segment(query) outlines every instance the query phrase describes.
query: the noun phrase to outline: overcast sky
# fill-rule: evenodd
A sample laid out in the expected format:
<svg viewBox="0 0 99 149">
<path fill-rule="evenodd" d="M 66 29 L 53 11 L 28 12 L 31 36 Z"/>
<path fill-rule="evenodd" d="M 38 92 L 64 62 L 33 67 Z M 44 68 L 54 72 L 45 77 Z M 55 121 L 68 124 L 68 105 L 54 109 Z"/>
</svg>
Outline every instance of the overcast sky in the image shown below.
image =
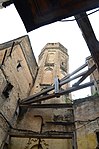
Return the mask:
<svg viewBox="0 0 99 149">
<path fill-rule="evenodd" d="M 0 43 L 3 43 L 20 37 L 28 34 L 30 38 L 31 44 L 35 55 L 37 60 L 39 54 L 40 54 L 41 49 L 48 43 L 55 42 L 59 42 L 68 49 L 69 59 L 69 68 L 70 68 L 69 72 L 71 72 L 73 71 L 85 63 L 85 59 L 90 55 L 90 53 L 85 42 L 83 38 L 80 30 L 76 22 L 77 21 L 67 22 L 59 22 L 53 23 L 49 25 L 44 26 L 37 29 L 28 33 L 27 33 L 25 28 L 14 6 L 15 5 L 10 5 L 10 6 L 6 8 L 0 9 Z M 99 39 L 99 19 L 98 21 L 99 15 L 99 11 L 89 16 L 90 20 L 95 32 L 97 39 Z M 73 92 L 73 98 L 80 98 L 84 96 L 85 96 L 83 91 L 79 91 L 79 93 Z M 88 91 L 85 93 L 87 97 L 87 95 L 90 94 L 88 89 Z"/>
</svg>

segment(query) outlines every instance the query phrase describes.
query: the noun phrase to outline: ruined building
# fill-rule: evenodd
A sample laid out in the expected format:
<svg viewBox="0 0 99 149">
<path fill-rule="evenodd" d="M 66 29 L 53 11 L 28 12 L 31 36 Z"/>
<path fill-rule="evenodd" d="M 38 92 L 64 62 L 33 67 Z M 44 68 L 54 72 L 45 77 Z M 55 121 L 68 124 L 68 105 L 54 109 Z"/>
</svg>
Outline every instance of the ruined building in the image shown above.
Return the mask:
<svg viewBox="0 0 99 149">
<path fill-rule="evenodd" d="M 42 50 L 39 56 L 39 68 L 35 83 L 32 89 L 30 94 L 32 95 L 44 90 L 51 86 L 54 82 L 54 80 L 57 76 L 60 79 L 67 75 L 68 71 L 68 56 L 67 49 L 63 47 L 60 43 L 48 43 Z M 19 118 L 17 122 L 17 128 L 25 129 L 28 130 L 30 129 L 35 132 L 39 132 L 43 134 L 52 133 L 52 134 L 62 132 L 69 132 L 71 133 L 73 125 L 69 126 L 69 125 L 66 127 L 64 122 L 67 120 L 69 121 L 73 121 L 73 112 L 71 108 L 69 109 L 51 108 L 49 109 L 45 108 L 41 109 L 37 108 L 33 109 L 34 108 L 30 108 L 23 117 L 19 116 Z M 50 148 L 72 148 L 72 144 L 71 139 L 67 140 L 68 139 L 55 139 L 53 138 L 47 139 L 47 137 L 39 139 L 33 138 L 28 138 L 24 139 L 24 138 L 20 140 L 20 136 L 19 138 L 11 138 L 11 148 L 15 148 L 17 147 L 18 149 L 25 148 L 39 148 Z M 41 101 L 41 104 L 52 104 L 52 105 L 56 103 L 66 103 L 66 100 L 69 100 L 65 95 L 64 96 L 58 97 L 53 98 L 45 101 Z M 65 86 L 61 89 L 67 88 L 67 86 Z M 61 124 L 64 123 L 63 125 Z M 58 147 L 57 145 L 58 142 Z"/>
<path fill-rule="evenodd" d="M 8 142 L 7 144 L 5 144 L 5 140 L 9 140 L 8 137 L 8 132 L 9 128 L 13 126 L 19 114 L 18 101 L 19 99 L 23 99 L 29 96 L 31 88 L 32 88 L 37 72 L 38 67 L 32 50 L 29 39 L 27 36 L 5 43 L 0 45 L 0 149 L 4 147 L 2 146 L 7 146 Z"/>
<path fill-rule="evenodd" d="M 48 43 L 41 51 L 39 58 L 38 65 L 33 53 L 30 41 L 28 36 L 24 36 L 9 42 L 0 45 L 0 149 L 54 149 L 94 149 L 98 146 L 99 142 L 99 97 L 95 95 L 96 96 L 90 96 L 85 98 L 72 101 L 70 92 L 75 90 L 76 87 L 81 88 L 80 84 L 81 80 L 76 83 L 77 84 L 70 88 L 69 80 L 70 82 L 71 78 L 68 73 L 69 69 L 69 58 L 67 49 L 59 43 Z M 89 74 L 92 72 L 91 80 L 95 80 L 95 89 L 97 86 L 97 94 L 98 92 L 98 88 L 97 81 L 98 79 L 93 71 L 97 68 L 94 66 L 95 62 L 91 63 L 87 57 L 87 63 L 89 67 L 87 74 Z M 83 76 L 82 81 L 86 74 L 84 73 L 78 76 Z M 93 82 L 90 84 L 93 85 Z M 64 82 L 66 78 L 66 82 Z"/>
</svg>

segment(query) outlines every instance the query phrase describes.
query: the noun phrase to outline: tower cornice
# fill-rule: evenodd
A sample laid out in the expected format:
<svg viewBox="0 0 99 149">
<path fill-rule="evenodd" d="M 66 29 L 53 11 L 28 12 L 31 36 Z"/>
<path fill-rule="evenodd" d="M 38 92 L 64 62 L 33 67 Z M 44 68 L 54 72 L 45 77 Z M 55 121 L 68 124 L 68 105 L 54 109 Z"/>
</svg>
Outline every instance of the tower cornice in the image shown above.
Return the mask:
<svg viewBox="0 0 99 149">
<path fill-rule="evenodd" d="M 42 55 L 45 51 L 49 50 L 50 51 L 52 49 L 57 49 L 61 51 L 67 55 L 68 57 L 68 51 L 63 45 L 58 42 L 56 43 L 47 43 L 41 51 L 41 52 L 39 56 L 40 58 L 40 55 Z"/>
</svg>

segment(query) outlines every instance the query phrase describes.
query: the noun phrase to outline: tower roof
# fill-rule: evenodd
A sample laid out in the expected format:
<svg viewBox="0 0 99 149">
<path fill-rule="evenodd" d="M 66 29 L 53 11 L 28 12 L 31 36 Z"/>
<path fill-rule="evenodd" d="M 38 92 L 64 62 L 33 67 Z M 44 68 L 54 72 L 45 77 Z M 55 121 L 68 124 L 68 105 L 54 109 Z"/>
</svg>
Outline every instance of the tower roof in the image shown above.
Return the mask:
<svg viewBox="0 0 99 149">
<path fill-rule="evenodd" d="M 41 51 L 42 54 L 45 50 L 53 49 L 57 49 L 60 50 L 65 53 L 68 54 L 68 50 L 60 43 L 58 42 L 56 43 L 47 43 Z"/>
</svg>

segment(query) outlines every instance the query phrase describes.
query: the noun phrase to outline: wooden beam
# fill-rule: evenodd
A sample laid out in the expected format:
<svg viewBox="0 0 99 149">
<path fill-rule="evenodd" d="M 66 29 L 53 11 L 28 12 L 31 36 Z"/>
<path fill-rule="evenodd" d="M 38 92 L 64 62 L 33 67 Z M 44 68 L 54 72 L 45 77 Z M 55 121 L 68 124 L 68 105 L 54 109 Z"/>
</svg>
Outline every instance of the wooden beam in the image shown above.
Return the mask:
<svg viewBox="0 0 99 149">
<path fill-rule="evenodd" d="M 44 138 L 51 139 L 49 138 L 58 139 L 72 139 L 73 135 L 73 132 L 69 132 L 55 131 L 49 131 L 41 133 L 35 132 L 27 132 L 15 131 L 11 130 L 8 134 L 11 136 L 9 137 L 22 138 L 38 138 L 39 139 Z"/>
<path fill-rule="evenodd" d="M 94 65 L 90 68 L 89 69 L 77 82 L 78 83 L 76 83 L 72 86 L 77 86 L 87 78 L 96 68 L 96 65 Z"/>
<path fill-rule="evenodd" d="M 47 108 L 56 108 L 54 109 L 58 108 L 56 109 L 61 108 L 65 108 L 72 109 L 73 107 L 72 108 L 73 104 L 71 103 L 63 104 L 65 103 L 61 104 L 63 103 L 59 104 L 35 104 L 27 105 L 21 104 L 19 105 L 21 109 L 22 108 L 44 108 L 42 109 Z"/>
<path fill-rule="evenodd" d="M 53 98 L 57 97 L 57 98 L 62 95 L 64 95 L 70 93 L 74 91 L 76 91 L 80 89 L 81 89 L 94 85 L 94 81 L 90 82 L 87 83 L 83 84 L 82 84 L 78 86 L 74 86 L 67 89 L 68 90 L 63 90 L 56 94 L 54 93 L 47 95 L 42 96 L 37 98 L 32 99 L 29 101 L 25 101 L 27 102 L 22 103 L 23 105 L 27 104 L 25 105 L 29 104 L 27 105 L 34 103 L 43 101 Z M 99 81 L 96 82 L 99 83 Z M 20 102 L 20 104 L 21 104 L 21 103 Z"/>
<path fill-rule="evenodd" d="M 74 125 L 74 122 L 69 122 L 71 121 L 65 122 L 64 122 L 60 121 L 62 122 L 58 121 L 54 122 L 53 120 L 52 122 L 50 121 L 45 123 L 48 123 L 46 124 L 57 125 L 67 126 L 71 127 L 69 126 Z"/>
<path fill-rule="evenodd" d="M 77 23 L 81 30 L 84 38 L 86 42 L 92 56 L 98 67 L 98 71 L 99 69 L 99 42 L 97 40 L 93 30 L 90 22 L 88 18 L 86 13 L 81 13 L 83 14 L 76 15 L 75 18 L 77 22 Z"/>
<path fill-rule="evenodd" d="M 83 72 L 71 78 L 71 76 L 72 76 L 84 68 L 89 64 L 86 63 L 84 64 L 74 71 L 61 79 L 60 81 L 60 85 L 59 83 L 60 87 L 65 84 L 79 77 L 83 76 L 86 72 Z M 37 93 L 27 98 L 23 99 L 19 101 L 20 103 L 20 104 L 31 100 L 45 94 L 49 92 L 50 91 L 54 90 L 54 86 L 52 86 L 47 89 Z"/>
</svg>

